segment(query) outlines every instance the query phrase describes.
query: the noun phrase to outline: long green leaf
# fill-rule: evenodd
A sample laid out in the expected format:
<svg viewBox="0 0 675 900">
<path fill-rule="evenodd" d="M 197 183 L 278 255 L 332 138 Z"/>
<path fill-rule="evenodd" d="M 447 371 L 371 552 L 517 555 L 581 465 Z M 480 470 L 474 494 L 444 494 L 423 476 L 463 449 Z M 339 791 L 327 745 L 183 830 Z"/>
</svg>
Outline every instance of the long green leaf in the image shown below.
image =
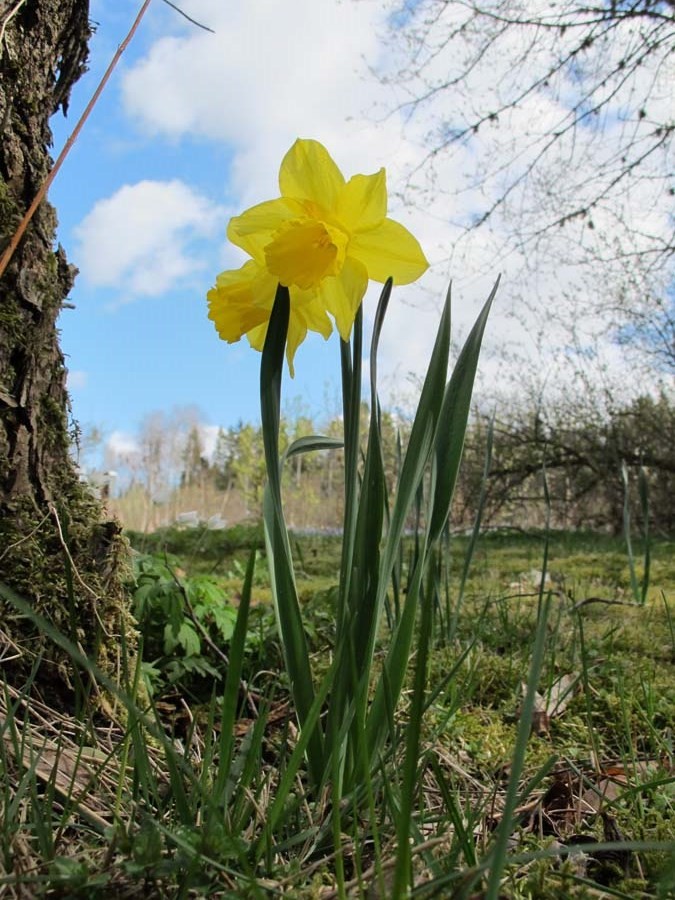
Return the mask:
<svg viewBox="0 0 675 900">
<path fill-rule="evenodd" d="M 403 768 L 403 778 L 401 792 L 401 806 L 397 823 L 397 856 L 394 877 L 393 897 L 405 897 L 411 881 L 411 859 L 410 832 L 419 774 L 419 752 L 427 682 L 427 671 L 432 622 L 432 606 L 437 587 L 435 580 L 433 550 L 428 568 L 429 576 L 421 599 L 422 605 L 420 632 L 418 640 L 413 689 L 409 718 L 406 727 L 406 750 Z"/>
<path fill-rule="evenodd" d="M 432 452 L 442 406 L 447 372 L 450 343 L 450 305 L 451 293 L 449 289 L 439 325 L 435 343 L 413 424 L 407 450 L 404 458 L 380 566 L 375 621 L 377 622 L 387 593 L 392 572 L 400 553 L 400 545 L 408 516 L 417 499 Z M 392 637 L 382 673 L 378 682 L 366 725 L 367 740 L 371 761 L 375 759 L 387 731 L 387 704 L 397 705 L 405 678 L 415 624 L 418 598 L 424 571 L 426 540 L 418 552 L 403 609 Z M 372 659 L 376 628 L 370 636 L 369 654 Z"/>
<path fill-rule="evenodd" d="M 327 732 L 333 753 L 338 752 L 342 759 L 342 749 L 336 741 L 336 735 L 343 730 L 346 716 L 360 709 L 364 715 L 355 722 L 351 732 L 349 756 L 358 765 L 357 748 L 362 737 L 366 704 L 357 705 L 356 698 L 367 691 L 369 680 L 369 650 L 377 618 L 379 559 L 386 494 L 377 397 L 377 354 L 382 325 L 391 293 L 392 283 L 390 278 L 383 288 L 376 313 L 370 352 L 370 420 L 365 462 L 358 501 L 349 583 L 347 589 L 347 612 L 349 627 L 344 626 L 337 640 L 339 651 L 346 640 L 348 652 L 337 653 L 340 664 L 331 701 Z M 349 410 L 350 418 L 355 411 Z"/>
<path fill-rule="evenodd" d="M 389 578 L 398 553 L 406 522 L 431 454 L 438 424 L 447 374 L 450 343 L 450 306 L 451 292 L 449 288 L 439 326 L 434 347 L 420 397 L 401 471 L 382 560 L 381 581 L 382 600 L 388 588 Z"/>
<path fill-rule="evenodd" d="M 368 671 L 368 652 L 376 628 L 380 547 L 384 517 L 386 490 L 382 452 L 377 391 L 377 355 L 381 331 L 391 294 L 392 280 L 388 279 L 381 294 L 375 317 L 370 352 L 370 416 L 368 440 L 358 508 L 353 566 L 358 575 L 352 586 L 349 599 L 350 613 L 353 623 L 352 644 L 357 672 Z"/>
<path fill-rule="evenodd" d="M 400 546 L 407 520 L 414 503 L 432 452 L 442 401 L 447 371 L 450 342 L 450 293 L 449 289 L 441 318 L 434 347 L 420 397 L 398 483 L 396 495 L 389 523 L 389 527 L 380 563 L 376 616 L 378 621 L 389 587 L 390 579 L 400 551 Z M 411 627 L 410 618 L 403 614 L 396 631 Z M 371 658 L 374 648 L 374 633 L 370 639 L 369 653 Z M 394 704 L 398 701 L 398 692 L 393 693 Z M 409 607 L 410 593 L 405 605 Z"/>
<path fill-rule="evenodd" d="M 261 364 L 260 387 L 262 430 L 266 465 L 271 497 L 280 520 L 282 520 L 279 444 L 281 382 L 283 370 L 284 357 L 290 312 L 290 297 L 288 289 L 279 284 L 276 294 L 263 349 Z"/>
<path fill-rule="evenodd" d="M 621 474 L 624 490 L 623 521 L 629 568 L 631 588 L 633 594 L 633 598 L 636 603 L 640 603 L 641 597 L 637 576 L 634 556 L 632 544 L 631 527 L 630 496 L 630 486 L 628 469 L 624 460 L 621 464 Z"/>
<path fill-rule="evenodd" d="M 435 487 L 433 498 L 433 509 L 429 531 L 429 539 L 432 544 L 437 541 L 448 518 L 462 455 L 473 389 L 482 340 L 489 312 L 499 284 L 497 280 L 462 349 L 445 392 L 434 449 Z"/>
<path fill-rule="evenodd" d="M 377 686 L 367 725 L 368 740 L 372 755 L 376 753 L 385 735 L 385 712 L 384 681 L 385 673 L 391 688 L 393 701 L 397 703 L 403 685 L 413 639 L 419 590 L 426 567 L 426 557 L 429 545 L 439 537 L 448 515 L 462 451 L 480 345 L 488 313 L 497 288 L 496 284 L 465 344 L 447 387 L 445 381 L 449 348 L 449 293 L 439 329 L 436 346 L 419 403 L 416 419 L 428 423 L 421 439 L 414 444 L 412 433 L 404 464 L 397 502 L 401 501 L 405 468 L 411 453 L 424 454 L 424 465 L 419 472 L 418 487 L 432 451 L 434 455 L 431 484 L 433 503 L 430 527 L 424 537 L 420 560 L 405 602 L 403 612 L 391 640 L 382 675 Z M 389 553 L 393 556 L 402 534 L 397 525 L 388 536 L 388 540 L 396 540 L 396 545 L 387 545 L 380 572 L 380 591 L 387 591 L 390 572 Z M 412 485 L 405 484 L 405 492 L 409 491 Z M 445 457 L 446 469 L 440 462 Z M 440 365 L 444 355 L 445 365 Z"/>
<path fill-rule="evenodd" d="M 268 482 L 263 497 L 263 516 L 266 546 L 273 598 L 294 705 L 300 726 L 304 726 L 314 700 L 314 691 L 307 643 L 297 594 L 289 539 L 284 519 L 281 495 L 281 474 L 279 452 L 280 398 L 285 349 L 290 311 L 290 298 L 288 289 L 279 284 L 276 295 L 262 354 L 260 389 L 262 429 Z M 312 777 L 317 783 L 321 780 L 323 763 L 322 741 L 319 731 L 315 730 L 309 742 L 308 760 Z"/>
<path fill-rule="evenodd" d="M 417 560 L 410 580 L 402 613 L 389 647 L 371 706 L 366 725 L 367 742 L 371 759 L 375 759 L 387 732 L 388 723 L 387 708 L 396 709 L 405 679 L 414 632 L 417 608 L 425 566 L 426 546 Z"/>
<path fill-rule="evenodd" d="M 649 494 L 649 486 L 646 472 L 643 465 L 640 465 L 638 477 L 638 488 L 641 505 L 643 525 L 643 533 L 645 545 L 643 564 L 643 572 L 641 590 L 641 600 L 642 604 L 646 603 L 650 581 L 651 551 L 649 524 L 650 513 Z"/>
</svg>

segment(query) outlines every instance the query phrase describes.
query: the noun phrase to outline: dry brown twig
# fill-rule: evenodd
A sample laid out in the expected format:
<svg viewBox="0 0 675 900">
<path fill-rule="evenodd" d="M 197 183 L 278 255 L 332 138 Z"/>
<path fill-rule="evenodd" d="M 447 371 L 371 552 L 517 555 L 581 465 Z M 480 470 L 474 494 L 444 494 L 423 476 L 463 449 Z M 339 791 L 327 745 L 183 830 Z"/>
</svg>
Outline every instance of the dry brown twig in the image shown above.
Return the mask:
<svg viewBox="0 0 675 900">
<path fill-rule="evenodd" d="M 47 513 L 31 532 L 23 536 L 18 540 L 6 547 L 0 556 L 0 562 L 13 550 L 20 546 L 23 543 L 31 539 L 42 527 L 49 518 L 49 513 Z"/>
<path fill-rule="evenodd" d="M 18 12 L 22 5 L 26 4 L 26 0 L 17 0 L 16 4 L 7 13 L 0 26 L 0 46 L 4 39 L 7 26 L 12 19 Z"/>
<path fill-rule="evenodd" d="M 76 566 L 65 539 L 57 510 L 52 504 L 49 504 L 49 511 L 53 517 L 56 525 L 60 543 L 71 567 L 73 574 L 80 585 L 97 601 L 100 597 L 82 578 Z M 108 637 L 109 635 L 107 632 L 105 632 Z"/>
</svg>

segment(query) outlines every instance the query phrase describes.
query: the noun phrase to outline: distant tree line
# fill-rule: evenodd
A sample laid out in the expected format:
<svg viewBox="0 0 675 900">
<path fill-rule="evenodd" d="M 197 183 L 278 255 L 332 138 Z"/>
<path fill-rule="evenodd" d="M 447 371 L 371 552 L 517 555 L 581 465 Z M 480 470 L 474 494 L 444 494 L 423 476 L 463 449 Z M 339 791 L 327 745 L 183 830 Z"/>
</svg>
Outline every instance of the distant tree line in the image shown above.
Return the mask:
<svg viewBox="0 0 675 900">
<path fill-rule="evenodd" d="M 452 523 L 458 529 L 471 527 L 482 495 L 485 526 L 542 527 L 549 517 L 553 527 L 602 529 L 617 532 L 622 529 L 626 495 L 633 524 L 642 527 L 645 505 L 638 495 L 639 472 L 648 488 L 650 528 L 665 532 L 675 531 L 675 405 L 665 393 L 657 397 L 645 396 L 610 409 L 600 416 L 573 404 L 553 410 L 530 407 L 509 410 L 493 421 L 493 444 L 488 477 L 483 487 L 490 422 L 487 416 L 475 413 L 467 434 Z M 139 531 L 170 524 L 189 511 L 199 520 L 240 521 L 259 518 L 265 477 L 261 428 L 256 424 L 241 421 L 232 429 L 219 428 L 214 449 L 207 457 L 202 428 L 194 417 L 190 422 L 153 414 L 142 429 L 135 453 L 113 461 L 127 481 L 110 503 L 125 524 Z M 294 456 L 285 466 L 284 485 L 289 522 L 297 528 L 339 528 L 342 512 L 342 454 L 339 450 Z M 406 419 L 384 411 L 382 421 L 384 465 L 390 488 L 394 489 L 411 424 Z M 338 416 L 320 424 L 304 413 L 281 421 L 281 452 L 295 439 L 318 432 L 339 438 L 342 424 Z M 363 404 L 364 427 L 368 408 Z M 544 477 L 549 500 L 545 498 Z"/>
<path fill-rule="evenodd" d="M 556 527 L 604 529 L 619 533 L 623 527 L 624 507 L 627 494 L 631 519 L 638 527 L 644 524 L 643 504 L 638 495 L 638 482 L 641 471 L 647 488 L 650 527 L 671 534 L 675 528 L 675 507 L 672 501 L 675 490 L 675 406 L 670 398 L 662 394 L 656 398 L 645 396 L 612 409 L 602 416 L 581 413 L 572 406 L 550 412 L 535 408 L 512 413 L 494 422 L 494 448 L 486 490 L 484 519 L 489 523 L 516 525 L 529 522 L 544 524 L 547 513 L 544 490 L 545 476 L 549 495 L 552 522 Z M 488 426 L 487 418 L 476 420 L 468 436 L 461 482 L 459 515 L 467 519 L 471 513 L 471 503 L 478 494 L 482 477 L 481 464 Z"/>
</svg>

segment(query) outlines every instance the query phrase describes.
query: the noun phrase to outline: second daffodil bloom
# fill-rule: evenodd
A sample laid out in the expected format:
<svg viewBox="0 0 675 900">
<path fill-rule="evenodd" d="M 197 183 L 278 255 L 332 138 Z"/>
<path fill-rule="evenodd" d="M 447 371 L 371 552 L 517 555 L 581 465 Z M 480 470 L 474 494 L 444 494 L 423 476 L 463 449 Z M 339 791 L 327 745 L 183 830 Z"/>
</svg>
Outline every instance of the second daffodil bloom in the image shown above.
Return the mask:
<svg viewBox="0 0 675 900">
<path fill-rule="evenodd" d="M 331 315 L 343 340 L 347 340 L 370 278 L 381 283 L 391 276 L 396 284 L 412 283 L 424 273 L 429 265 L 417 240 L 405 227 L 386 217 L 387 207 L 386 177 L 384 168 L 372 175 L 355 175 L 347 182 L 326 149 L 318 141 L 298 139 L 287 153 L 280 166 L 279 181 L 281 197 L 255 206 L 229 221 L 228 238 L 252 257 L 240 270 L 222 272 L 208 295 L 209 315 L 222 339 L 235 343 L 245 334 L 256 349 L 262 349 L 278 283 L 289 288 L 291 305 L 286 355 L 292 375 L 294 353 L 309 329 L 328 337 L 333 329 L 327 313 Z"/>
</svg>

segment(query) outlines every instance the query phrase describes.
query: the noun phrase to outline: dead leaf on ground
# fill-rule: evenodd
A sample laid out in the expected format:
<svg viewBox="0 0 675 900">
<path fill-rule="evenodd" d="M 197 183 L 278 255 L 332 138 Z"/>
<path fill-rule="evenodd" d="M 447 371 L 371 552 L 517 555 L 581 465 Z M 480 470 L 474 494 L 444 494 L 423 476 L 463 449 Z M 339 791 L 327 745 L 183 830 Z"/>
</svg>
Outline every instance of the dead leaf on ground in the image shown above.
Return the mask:
<svg viewBox="0 0 675 900">
<path fill-rule="evenodd" d="M 534 813 L 540 832 L 564 840 L 579 829 L 592 823 L 598 815 L 612 818 L 607 809 L 627 788 L 639 788 L 644 782 L 646 787 L 654 775 L 665 767 L 663 761 L 651 759 L 636 762 L 629 767 L 622 764 L 609 763 L 598 767 L 598 771 L 584 772 L 572 767 L 562 768 L 553 773 L 553 780 Z M 665 763 L 666 771 L 672 771 L 672 767 Z"/>
<path fill-rule="evenodd" d="M 545 695 L 535 692 L 532 726 L 532 732 L 538 735 L 548 734 L 550 728 L 550 719 L 561 716 L 568 706 L 573 696 L 580 677 L 579 674 L 565 674 L 550 685 Z M 524 696 L 527 690 L 527 686 L 524 682 L 522 686 Z"/>
</svg>

